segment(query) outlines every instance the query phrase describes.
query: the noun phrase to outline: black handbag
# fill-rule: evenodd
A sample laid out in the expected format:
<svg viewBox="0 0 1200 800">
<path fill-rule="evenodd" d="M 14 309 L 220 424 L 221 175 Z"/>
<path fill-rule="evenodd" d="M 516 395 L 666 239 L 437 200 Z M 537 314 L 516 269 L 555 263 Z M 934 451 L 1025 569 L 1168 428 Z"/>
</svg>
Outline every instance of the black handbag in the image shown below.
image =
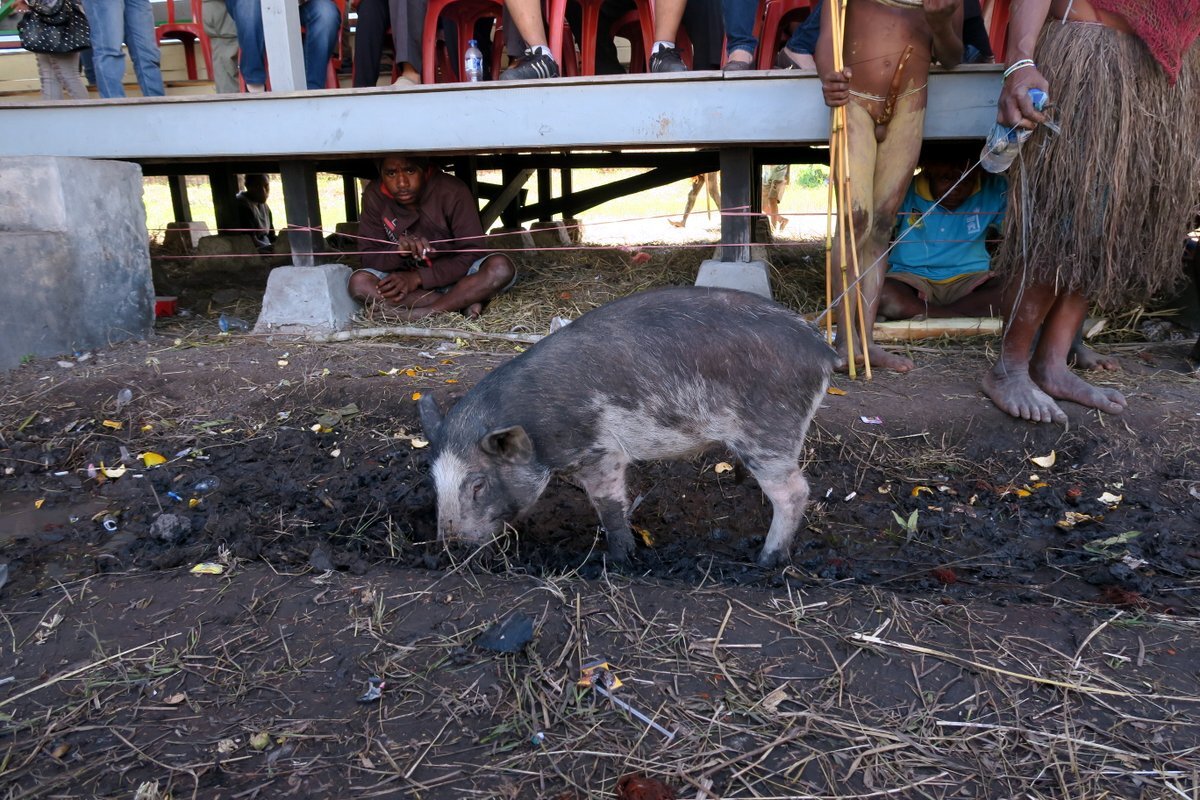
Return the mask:
<svg viewBox="0 0 1200 800">
<path fill-rule="evenodd" d="M 30 11 L 23 16 L 17 27 L 18 33 L 22 46 L 27 50 L 34 53 L 63 54 L 79 51 L 90 47 L 90 27 L 84 12 L 76 0 L 34 0 L 30 4 Z"/>
</svg>

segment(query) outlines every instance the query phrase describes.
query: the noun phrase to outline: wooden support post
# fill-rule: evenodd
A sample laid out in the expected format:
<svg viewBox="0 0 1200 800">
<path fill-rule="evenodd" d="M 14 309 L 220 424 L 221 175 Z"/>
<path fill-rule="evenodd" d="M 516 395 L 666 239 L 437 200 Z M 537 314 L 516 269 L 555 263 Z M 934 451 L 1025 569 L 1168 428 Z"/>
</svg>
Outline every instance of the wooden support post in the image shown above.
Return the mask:
<svg viewBox="0 0 1200 800">
<path fill-rule="evenodd" d="M 323 252 L 323 239 L 315 169 L 311 163 L 300 161 L 283 161 L 280 166 L 286 213 L 289 222 L 288 237 L 294 266 L 315 266 L 314 253 Z"/>
<path fill-rule="evenodd" d="M 506 167 L 502 171 L 502 179 L 505 189 L 498 198 L 487 205 L 481 214 L 484 218 L 484 226 L 485 232 L 498 215 L 505 227 L 515 227 L 520 225 L 523 218 L 522 212 L 526 192 L 522 188 L 533 171 Z"/>
<path fill-rule="evenodd" d="M 343 174 L 343 187 L 346 222 L 357 222 L 359 219 L 359 195 L 357 179 L 351 174 Z"/>
<path fill-rule="evenodd" d="M 572 171 L 570 167 L 564 167 L 560 169 L 560 179 L 561 197 L 564 207 L 570 207 L 572 201 L 573 191 L 573 186 Z"/>
<path fill-rule="evenodd" d="M 537 170 L 538 207 L 544 209 L 549 208 L 550 204 L 547 201 L 551 200 L 553 195 L 551 169 L 542 167 Z M 552 219 L 552 214 L 546 211 L 542 211 L 538 218 L 540 222 L 550 222 Z"/>
<path fill-rule="evenodd" d="M 474 155 L 461 157 L 454 160 L 454 169 L 455 175 L 467 185 L 473 197 L 479 198 L 479 190 L 477 170 L 478 157 Z"/>
<path fill-rule="evenodd" d="M 187 179 L 185 175 L 170 175 L 168 179 L 174 217 L 174 221 L 184 223 L 193 221 L 187 191 Z"/>
<path fill-rule="evenodd" d="M 307 86 L 305 76 L 299 15 L 299 4 L 294 0 L 261 0 L 264 36 L 267 55 L 269 80 L 272 92 L 288 92 L 305 90 Z"/>
<path fill-rule="evenodd" d="M 237 229 L 239 217 L 235 197 L 240 189 L 237 179 L 237 173 L 227 166 L 223 166 L 209 173 L 210 186 L 218 231 Z"/>
<path fill-rule="evenodd" d="M 748 213 L 752 207 L 753 174 L 755 170 L 752 147 L 722 148 L 720 152 L 722 213 L 721 220 L 721 261 L 750 262 L 750 248 L 753 217 Z"/>
</svg>

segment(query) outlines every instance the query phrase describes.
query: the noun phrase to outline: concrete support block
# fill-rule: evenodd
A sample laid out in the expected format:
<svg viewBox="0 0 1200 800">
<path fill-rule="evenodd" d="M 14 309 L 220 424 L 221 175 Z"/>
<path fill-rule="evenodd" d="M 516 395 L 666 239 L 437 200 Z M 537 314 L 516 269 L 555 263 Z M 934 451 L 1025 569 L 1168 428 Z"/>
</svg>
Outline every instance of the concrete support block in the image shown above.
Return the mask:
<svg viewBox="0 0 1200 800">
<path fill-rule="evenodd" d="M 200 257 L 195 260 L 192 271 L 234 271 L 265 265 L 266 260 L 259 255 L 253 240 L 249 234 L 219 234 L 203 237 L 197 242 L 196 255 Z"/>
<path fill-rule="evenodd" d="M 487 248 L 497 250 L 525 249 L 529 250 L 535 248 L 531 234 L 522 227 L 518 226 L 510 228 L 495 228 L 489 231 L 487 239 Z"/>
<path fill-rule="evenodd" d="M 212 234 L 205 221 L 199 221 L 181 222 L 175 221 L 168 223 L 163 239 L 163 246 L 171 254 L 189 255 L 195 252 L 201 238 Z"/>
<path fill-rule="evenodd" d="M 351 268 L 337 264 L 325 264 L 312 267 L 285 266 L 276 268 L 270 272 L 261 312 L 254 329 L 257 333 L 328 333 L 348 328 L 359 307 L 347 292 Z"/>
<path fill-rule="evenodd" d="M 753 293 L 771 299 L 772 295 L 770 287 L 769 270 L 768 266 L 764 261 L 732 262 L 711 259 L 701 262 L 695 286 L 709 286 L 736 289 Z"/>
<path fill-rule="evenodd" d="M 0 158 L 0 274 L 5 275 L 0 287 L 0 368 L 16 367 L 25 355 L 53 355 L 104 346 L 119 340 L 149 335 L 153 325 L 154 301 L 140 167 L 131 163 L 55 157 Z"/>
<path fill-rule="evenodd" d="M 530 227 L 530 235 L 536 247 L 546 249 L 558 248 L 568 246 L 570 243 L 562 222 L 556 221 L 541 221 L 533 223 Z"/>
</svg>

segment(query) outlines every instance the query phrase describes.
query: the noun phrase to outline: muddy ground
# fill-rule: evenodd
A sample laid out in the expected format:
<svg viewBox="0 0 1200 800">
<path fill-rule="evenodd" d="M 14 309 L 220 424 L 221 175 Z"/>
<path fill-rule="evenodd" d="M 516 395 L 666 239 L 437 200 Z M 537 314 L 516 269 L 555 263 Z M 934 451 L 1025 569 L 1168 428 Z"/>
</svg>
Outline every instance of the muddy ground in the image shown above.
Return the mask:
<svg viewBox="0 0 1200 800">
<path fill-rule="evenodd" d="M 432 392 L 449 402 L 516 351 L 517 345 L 477 339 L 372 340 L 332 345 L 218 333 L 212 302 L 186 320 L 163 321 L 155 338 L 65 359 L 35 359 L 0 378 L 0 559 L 9 569 L 0 597 L 0 797 L 188 797 L 653 798 L 617 781 L 633 771 L 665 782 L 679 797 L 1166 798 L 1200 794 L 1200 642 L 1200 395 L 1184 342 L 1114 347 L 1124 370 L 1098 379 L 1127 393 L 1129 413 L 1109 418 L 1071 406 L 1068 428 L 1026 424 L 1001 415 L 975 388 L 994 340 L 912 347 L 918 370 L 862 383 L 839 378 L 813 424 L 808 471 L 815 499 L 789 568 L 764 572 L 753 565 L 771 512 L 753 479 L 716 468 L 729 454 L 639 467 L 632 476 L 642 542 L 632 567 L 606 565 L 595 515 L 582 492 L 560 481 L 490 560 L 452 566 L 435 543 L 435 505 L 413 395 Z M 485 649 L 477 637 L 512 616 L 532 624 L 532 641 L 512 654 Z M 578 683 L 584 663 L 605 658 L 624 682 L 611 701 Z M 360 703 L 372 675 L 384 681 L 380 698 Z M 224 574 L 191 574 L 200 562 L 216 563 Z M 161 454 L 166 463 L 146 468 L 144 453 Z"/>
</svg>

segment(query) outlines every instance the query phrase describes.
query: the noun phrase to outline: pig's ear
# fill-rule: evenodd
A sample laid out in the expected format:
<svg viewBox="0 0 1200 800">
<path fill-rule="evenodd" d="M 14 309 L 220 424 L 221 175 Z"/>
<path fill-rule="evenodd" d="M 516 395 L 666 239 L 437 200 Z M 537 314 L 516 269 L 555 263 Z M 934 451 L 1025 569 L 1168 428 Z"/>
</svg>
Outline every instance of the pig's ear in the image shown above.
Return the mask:
<svg viewBox="0 0 1200 800">
<path fill-rule="evenodd" d="M 426 438 L 433 444 L 437 445 L 443 418 L 440 408 L 431 394 L 424 394 L 418 402 L 418 408 L 421 426 Z"/>
<path fill-rule="evenodd" d="M 497 457 L 509 463 L 522 464 L 530 462 L 533 457 L 533 446 L 531 440 L 525 430 L 520 425 L 506 428 L 493 430 L 485 435 L 479 442 L 480 449 L 486 454 Z"/>
</svg>

